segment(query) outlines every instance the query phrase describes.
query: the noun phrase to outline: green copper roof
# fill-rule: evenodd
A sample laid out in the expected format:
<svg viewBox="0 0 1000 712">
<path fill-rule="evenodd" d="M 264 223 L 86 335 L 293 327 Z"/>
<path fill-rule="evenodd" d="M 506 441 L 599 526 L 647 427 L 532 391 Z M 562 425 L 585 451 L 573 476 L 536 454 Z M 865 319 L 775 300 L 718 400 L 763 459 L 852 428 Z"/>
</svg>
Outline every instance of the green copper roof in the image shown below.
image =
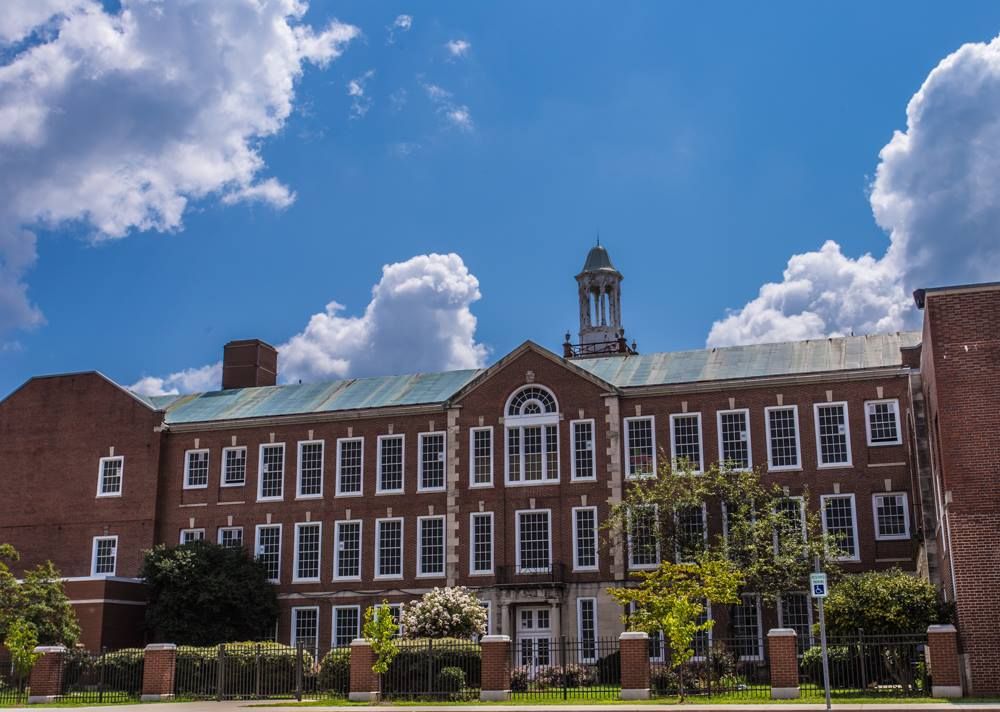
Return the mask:
<svg viewBox="0 0 1000 712">
<path fill-rule="evenodd" d="M 602 245 L 598 244 L 589 251 L 582 272 L 611 271 L 617 271 L 611 262 L 610 257 L 607 251 Z"/>
<path fill-rule="evenodd" d="M 894 334 L 824 338 L 804 341 L 727 347 L 690 351 L 607 357 L 578 360 L 575 364 L 619 388 L 805 374 L 897 366 L 901 366 L 900 348 L 920 344 L 920 332 L 901 332 Z"/>
</svg>

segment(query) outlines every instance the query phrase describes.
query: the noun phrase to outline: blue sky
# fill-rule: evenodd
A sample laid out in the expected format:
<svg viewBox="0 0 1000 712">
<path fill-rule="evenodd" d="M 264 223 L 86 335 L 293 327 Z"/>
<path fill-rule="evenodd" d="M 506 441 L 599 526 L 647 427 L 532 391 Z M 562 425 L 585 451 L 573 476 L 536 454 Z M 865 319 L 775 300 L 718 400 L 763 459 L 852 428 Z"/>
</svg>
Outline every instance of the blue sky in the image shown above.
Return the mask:
<svg viewBox="0 0 1000 712">
<path fill-rule="evenodd" d="M 324 68 L 304 63 L 289 115 L 275 132 L 249 138 L 263 161 L 253 180 L 276 178 L 296 195 L 289 206 L 220 199 L 226 189 L 191 196 L 178 225 L 164 232 L 128 224 L 122 237 L 96 240 L 92 218 L 20 220 L 37 234 L 37 259 L 17 277 L 45 323 L 11 324 L 0 335 L 0 395 L 34 374 L 97 369 L 125 384 L 215 362 L 228 339 L 258 337 L 280 345 L 298 333 L 332 300 L 350 317 L 363 314 L 384 266 L 429 253 L 457 253 L 479 285 L 480 299 L 467 301 L 477 323 L 472 339 L 495 359 L 527 338 L 557 350 L 566 329 L 576 330 L 575 275 L 598 231 L 624 277 L 623 313 L 627 332 L 645 352 L 704 347 L 713 323 L 754 300 L 762 283 L 779 282 L 790 257 L 834 241 L 848 258 L 886 255 L 891 233 L 875 221 L 869 195 L 882 148 L 907 127 L 907 104 L 940 61 L 966 43 L 989 43 L 1000 30 L 1000 6 L 995 3 L 568 3 L 382 3 L 313 1 L 297 24 L 321 28 L 334 18 L 360 30 Z M 912 326 L 914 315 L 903 313 L 886 321 L 856 314 L 842 321 L 819 314 L 827 333 L 872 323 Z M 347 84 L 367 74 L 357 114 Z M 81 131 L 81 140 L 115 140 L 100 127 Z M 409 371 L 404 345 L 387 369 Z M 413 16 L 409 30 L 388 30 L 399 15 Z M 131 119 L 155 132 L 158 119 L 139 113 Z M 469 49 L 455 57 L 445 45 L 460 39 Z M 19 149 L 0 140 L 0 159 Z M 11 95 L 0 80 L 0 109 Z M 893 295 L 915 286 L 902 278 Z M 963 279 L 961 268 L 939 278 Z M 764 329 L 759 340 L 785 332 Z"/>
</svg>

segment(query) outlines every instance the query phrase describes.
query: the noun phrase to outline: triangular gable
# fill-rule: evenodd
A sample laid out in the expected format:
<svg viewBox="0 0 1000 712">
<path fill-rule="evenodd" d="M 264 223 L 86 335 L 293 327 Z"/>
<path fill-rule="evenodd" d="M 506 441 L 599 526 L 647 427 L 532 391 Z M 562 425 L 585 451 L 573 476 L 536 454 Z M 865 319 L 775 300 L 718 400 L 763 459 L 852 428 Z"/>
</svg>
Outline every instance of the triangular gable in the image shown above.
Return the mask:
<svg viewBox="0 0 1000 712">
<path fill-rule="evenodd" d="M 619 393 L 619 389 L 610 383 L 584 369 L 529 340 L 528 340 L 484 370 L 449 399 L 449 404 L 456 404 L 489 380 L 515 360 L 526 353 L 531 352 L 543 357 L 553 363 L 609 392 Z"/>
<path fill-rule="evenodd" d="M 119 391 L 141 404 L 152 412 L 156 412 L 158 409 L 142 396 L 131 391 L 99 371 L 82 371 L 80 372 L 74 372 L 36 376 L 30 378 L 0 400 L 0 404 L 7 401 L 34 382 L 41 380 L 63 378 L 87 376 L 96 376 L 109 384 Z"/>
</svg>

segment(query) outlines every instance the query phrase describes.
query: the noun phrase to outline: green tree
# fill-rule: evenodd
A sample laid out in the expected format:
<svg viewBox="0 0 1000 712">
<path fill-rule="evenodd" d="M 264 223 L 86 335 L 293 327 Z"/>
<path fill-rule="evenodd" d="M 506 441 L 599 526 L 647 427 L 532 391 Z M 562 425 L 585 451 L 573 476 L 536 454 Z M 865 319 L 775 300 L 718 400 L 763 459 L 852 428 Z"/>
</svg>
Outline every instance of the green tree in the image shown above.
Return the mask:
<svg viewBox="0 0 1000 712">
<path fill-rule="evenodd" d="M 269 582 L 265 568 L 242 548 L 224 547 L 203 540 L 171 548 L 160 545 L 146 552 L 140 575 L 147 583 L 149 598 L 146 613 L 146 625 L 156 639 L 191 645 L 212 645 L 224 642 L 261 639 L 273 633 L 278 607 L 275 589 Z"/>
<path fill-rule="evenodd" d="M 39 643 L 38 635 L 34 625 L 22 618 L 17 618 L 9 625 L 4 642 L 5 647 L 10 651 L 12 664 L 19 679 L 25 679 L 29 674 L 40 654 L 34 652 Z"/>
<path fill-rule="evenodd" d="M 609 588 L 610 594 L 624 606 L 634 606 L 634 612 L 626 618 L 629 627 L 653 634 L 662 631 L 671 652 L 670 666 L 677 672 L 680 683 L 680 696 L 684 699 L 684 667 L 694 655 L 694 644 L 696 633 L 710 629 L 714 621 L 697 622 L 705 610 L 705 602 L 733 604 L 739 601 L 738 590 L 743 583 L 743 576 L 731 560 L 717 555 L 705 554 L 693 563 L 662 562 L 656 570 L 638 573 L 640 581 L 636 587 Z"/>
<path fill-rule="evenodd" d="M 74 646 L 79 638 L 79 627 L 75 613 L 65 592 L 59 571 L 48 561 L 24 572 L 23 581 L 19 583 L 10 568 L 10 564 L 19 560 L 19 553 L 10 544 L 0 544 L 0 640 L 5 640 L 11 627 L 21 621 L 31 625 L 40 645 L 62 644 L 68 646 Z"/>
<path fill-rule="evenodd" d="M 375 661 L 371 669 L 379 676 L 381 689 L 383 675 L 388 671 L 389 667 L 399 651 L 395 638 L 398 633 L 398 622 L 394 619 L 388 601 L 384 600 L 380 606 L 369 607 L 365 612 L 363 631 L 363 636 L 369 643 L 375 656 Z"/>
<path fill-rule="evenodd" d="M 952 607 L 942 602 L 931 583 L 896 568 L 885 571 L 876 571 L 844 576 L 833 585 L 825 602 L 825 620 L 829 634 L 836 636 L 853 636 L 861 629 L 867 634 L 893 634 L 924 633 L 929 625 L 950 622 L 952 618 Z"/>
</svg>

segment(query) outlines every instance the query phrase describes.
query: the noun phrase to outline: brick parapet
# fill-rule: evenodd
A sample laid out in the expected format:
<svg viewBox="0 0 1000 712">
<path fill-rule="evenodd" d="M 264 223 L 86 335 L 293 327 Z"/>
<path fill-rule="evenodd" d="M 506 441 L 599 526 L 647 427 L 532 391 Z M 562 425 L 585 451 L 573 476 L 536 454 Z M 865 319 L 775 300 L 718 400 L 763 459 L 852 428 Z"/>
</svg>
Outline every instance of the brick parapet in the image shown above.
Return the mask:
<svg viewBox="0 0 1000 712">
<path fill-rule="evenodd" d="M 768 645 L 771 694 L 772 699 L 792 699 L 800 696 L 797 648 L 797 635 L 795 630 L 786 628 L 776 628 L 770 630 L 767 635 Z"/>
<path fill-rule="evenodd" d="M 176 666 L 176 644 L 147 644 L 144 654 L 143 678 L 141 698 L 142 702 L 150 702 L 171 699 L 174 694 L 174 686 Z"/>
<path fill-rule="evenodd" d="M 620 636 L 621 698 L 629 700 L 642 699 L 650 699 L 650 678 L 649 645 L 648 634 L 644 632 L 625 631 Z"/>
<path fill-rule="evenodd" d="M 28 699 L 29 704 L 49 703 L 58 699 L 62 694 L 63 673 L 66 650 L 65 646 L 44 646 L 36 647 L 34 652 L 40 654 L 32 669 L 29 678 L 30 693 Z"/>
<path fill-rule="evenodd" d="M 378 700 L 380 692 L 379 678 L 372 668 L 375 662 L 375 655 L 369 642 L 363 639 L 356 639 L 351 643 L 349 700 L 359 702 L 373 702 Z"/>
<path fill-rule="evenodd" d="M 481 638 L 481 693 L 480 697 L 482 701 L 500 701 L 509 699 L 511 691 L 511 661 L 512 649 L 510 636 L 504 635 L 490 635 Z"/>
<path fill-rule="evenodd" d="M 929 666 L 932 683 L 932 696 L 948 698 L 961 697 L 963 693 L 958 651 L 958 634 L 954 625 L 932 625 L 928 629 Z"/>
</svg>

